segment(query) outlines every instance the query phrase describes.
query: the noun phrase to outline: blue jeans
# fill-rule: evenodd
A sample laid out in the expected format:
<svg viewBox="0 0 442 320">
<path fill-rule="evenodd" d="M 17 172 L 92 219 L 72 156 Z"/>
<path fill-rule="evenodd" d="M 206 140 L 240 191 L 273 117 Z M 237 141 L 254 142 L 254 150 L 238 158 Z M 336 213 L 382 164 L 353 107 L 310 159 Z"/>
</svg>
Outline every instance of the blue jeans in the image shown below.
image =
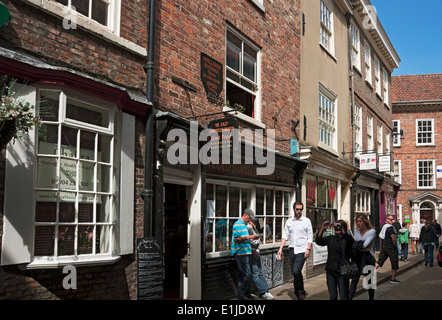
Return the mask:
<svg viewBox="0 0 442 320">
<path fill-rule="evenodd" d="M 425 258 L 425 262 L 430 264 L 430 266 L 433 266 L 433 259 L 434 259 L 433 255 L 434 245 L 430 244 L 425 244 L 424 247 Z"/>
<path fill-rule="evenodd" d="M 258 289 L 258 294 L 261 295 L 265 294 L 269 289 L 266 279 L 262 271 L 261 260 L 259 253 L 257 256 L 252 255 L 250 259 L 251 261 L 252 277 L 257 289 Z"/>
<path fill-rule="evenodd" d="M 238 274 L 238 294 L 237 296 L 240 301 L 246 296 L 250 295 L 250 288 L 252 281 L 252 272 L 250 260 L 251 255 L 239 255 L 235 254 L 235 259 L 237 263 L 239 273 Z"/>
<path fill-rule="evenodd" d="M 294 292 L 296 297 L 298 297 L 302 294 L 305 295 L 304 285 L 302 273 L 302 269 L 305 262 L 304 251 L 303 253 L 295 254 L 293 248 L 289 248 L 289 254 L 291 269 L 292 274 L 294 278 Z"/>
<path fill-rule="evenodd" d="M 329 292 L 330 300 L 337 300 L 338 296 L 338 288 L 339 290 L 339 294 L 340 300 L 349 300 L 349 280 L 343 276 L 339 275 L 337 275 L 328 271 L 326 273 L 327 286 Z"/>
<path fill-rule="evenodd" d="M 401 245 L 402 249 L 401 251 L 401 255 L 404 260 L 407 260 L 408 256 L 408 243 L 402 243 Z"/>
</svg>

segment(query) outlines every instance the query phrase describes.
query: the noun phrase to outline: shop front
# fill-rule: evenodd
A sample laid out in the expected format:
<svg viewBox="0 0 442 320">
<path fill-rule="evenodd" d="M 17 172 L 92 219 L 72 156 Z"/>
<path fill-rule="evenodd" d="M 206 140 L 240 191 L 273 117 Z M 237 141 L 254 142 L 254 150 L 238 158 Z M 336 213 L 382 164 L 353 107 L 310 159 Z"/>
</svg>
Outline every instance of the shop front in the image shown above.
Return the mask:
<svg viewBox="0 0 442 320">
<path fill-rule="evenodd" d="M 275 161 L 271 174 L 257 175 L 257 170 L 262 164 L 245 162 L 249 152 L 258 152 L 256 145 L 241 144 L 241 150 L 236 149 L 236 155 L 240 155 L 241 161 L 234 161 L 232 153 L 229 161 L 210 162 L 206 163 L 200 157 L 197 163 L 190 163 L 192 155 L 199 154 L 206 147 L 204 142 L 194 143 L 189 141 L 178 146 L 180 139 L 172 136 L 183 130 L 190 137 L 193 130 L 189 130 L 191 122 L 183 118 L 167 113 L 161 113 L 156 116 L 158 141 L 163 142 L 164 149 L 158 153 L 160 165 L 157 165 L 158 186 L 155 190 L 162 190 L 164 210 L 159 219 L 164 222 L 165 248 L 165 265 L 176 264 L 174 272 L 183 274 L 175 281 L 175 287 L 181 287 L 181 298 L 194 299 L 229 299 L 236 296 L 237 276 L 236 264 L 230 255 L 230 248 L 233 224 L 240 218 L 244 209 L 251 208 L 259 219 L 259 231 L 261 235 L 261 253 L 263 269 L 269 286 L 274 287 L 290 279 L 290 268 L 276 258 L 285 223 L 289 217 L 293 215 L 292 205 L 299 197 L 302 175 L 307 162 L 276 153 L 273 160 L 269 156 L 268 161 Z M 178 149 L 186 151 L 187 163 L 175 161 L 172 156 L 178 156 Z M 175 250 L 179 233 L 186 238 L 186 243 L 179 244 L 184 250 Z M 171 190 L 181 190 L 182 196 L 173 196 Z M 174 256 L 169 259 L 167 252 L 174 251 Z M 205 129 L 198 125 L 198 133 Z M 179 260 L 186 263 L 175 264 Z M 267 155 L 270 151 L 264 150 Z"/>
</svg>

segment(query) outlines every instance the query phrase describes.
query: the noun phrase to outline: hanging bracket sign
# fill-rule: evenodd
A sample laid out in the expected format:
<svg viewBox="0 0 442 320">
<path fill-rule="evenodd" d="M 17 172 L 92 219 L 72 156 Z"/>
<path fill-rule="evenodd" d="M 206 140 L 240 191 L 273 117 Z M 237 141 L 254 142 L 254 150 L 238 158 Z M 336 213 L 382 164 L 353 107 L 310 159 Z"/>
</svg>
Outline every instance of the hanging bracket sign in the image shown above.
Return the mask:
<svg viewBox="0 0 442 320">
<path fill-rule="evenodd" d="M 366 154 L 362 154 L 358 157 L 360 157 L 360 170 L 365 170 L 376 169 L 376 153 L 370 153 Z"/>
<path fill-rule="evenodd" d="M 207 95 L 209 102 L 218 103 L 218 97 L 221 92 L 223 88 L 223 64 L 202 52 L 201 53 L 201 79 Z"/>
</svg>

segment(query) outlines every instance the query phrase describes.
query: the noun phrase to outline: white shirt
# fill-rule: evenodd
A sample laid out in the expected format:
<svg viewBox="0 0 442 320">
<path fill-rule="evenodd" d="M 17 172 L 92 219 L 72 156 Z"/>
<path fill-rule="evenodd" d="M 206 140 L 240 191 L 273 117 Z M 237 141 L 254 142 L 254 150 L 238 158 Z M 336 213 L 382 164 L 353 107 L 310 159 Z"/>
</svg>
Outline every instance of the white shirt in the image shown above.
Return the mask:
<svg viewBox="0 0 442 320">
<path fill-rule="evenodd" d="M 308 243 L 313 243 L 313 234 L 312 225 L 310 219 L 302 215 L 298 220 L 295 220 L 294 217 L 288 220 L 285 226 L 282 238 L 287 241 L 289 238 L 289 247 L 293 249 L 295 254 L 304 253 L 308 247 Z"/>
</svg>

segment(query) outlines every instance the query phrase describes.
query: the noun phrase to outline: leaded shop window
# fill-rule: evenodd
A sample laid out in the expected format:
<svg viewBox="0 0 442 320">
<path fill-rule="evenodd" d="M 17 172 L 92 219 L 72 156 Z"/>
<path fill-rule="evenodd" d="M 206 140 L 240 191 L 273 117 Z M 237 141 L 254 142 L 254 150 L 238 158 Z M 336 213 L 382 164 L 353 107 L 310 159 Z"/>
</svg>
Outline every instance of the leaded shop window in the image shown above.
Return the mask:
<svg viewBox="0 0 442 320">
<path fill-rule="evenodd" d="M 282 232 L 286 222 L 290 214 L 290 208 L 293 195 L 292 191 L 281 188 L 274 188 L 258 187 L 251 185 L 232 185 L 213 183 L 206 183 L 206 202 L 207 208 L 204 226 L 205 252 L 214 256 L 217 254 L 230 252 L 232 237 L 232 231 L 234 223 L 242 216 L 242 212 L 247 208 L 251 208 L 255 213 L 259 221 L 258 230 L 261 234 L 261 245 L 272 244 L 279 243 L 282 236 Z"/>
<path fill-rule="evenodd" d="M 114 112 L 113 108 L 96 105 L 69 93 L 57 90 L 39 90 L 39 112 L 46 129 L 46 138 L 39 138 L 37 144 L 37 167 L 35 197 L 35 235 L 34 256 L 69 256 L 109 254 L 115 249 L 115 225 L 116 219 L 114 161 Z"/>
</svg>

